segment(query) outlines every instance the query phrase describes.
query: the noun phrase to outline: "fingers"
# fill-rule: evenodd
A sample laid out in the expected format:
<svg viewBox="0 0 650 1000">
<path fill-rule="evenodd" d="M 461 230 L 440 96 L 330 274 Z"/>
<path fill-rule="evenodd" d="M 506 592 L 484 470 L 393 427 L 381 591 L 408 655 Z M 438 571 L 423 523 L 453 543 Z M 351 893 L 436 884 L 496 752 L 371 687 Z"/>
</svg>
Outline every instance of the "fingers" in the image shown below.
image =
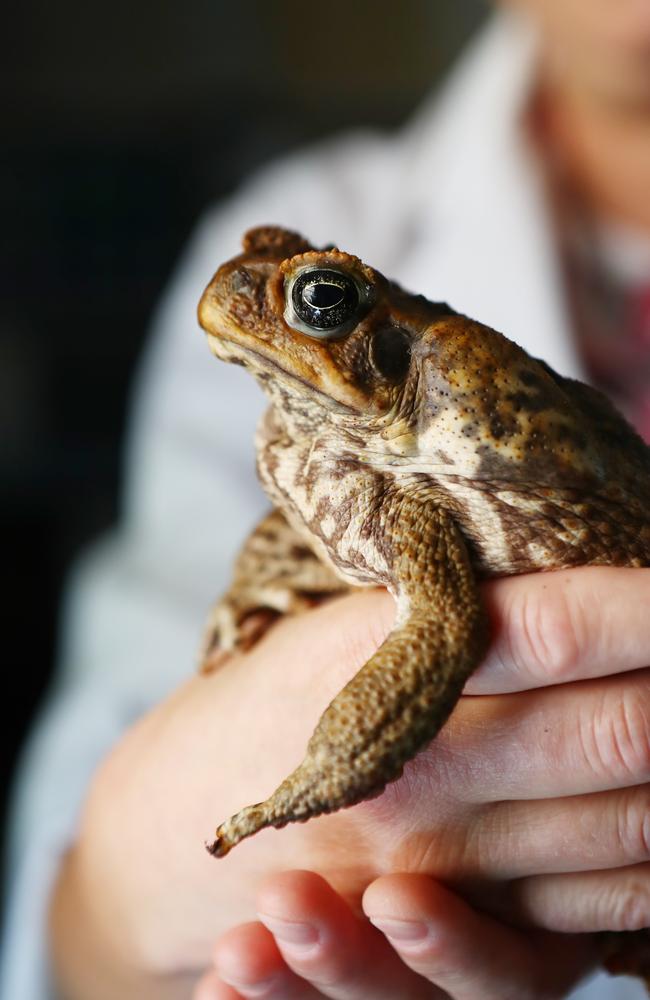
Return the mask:
<svg viewBox="0 0 650 1000">
<path fill-rule="evenodd" d="M 414 821 L 421 829 L 415 831 L 391 854 L 390 863 L 393 868 L 433 873 L 442 880 L 497 880 L 501 882 L 540 875 L 604 870 L 628 867 L 650 861 L 650 784 L 589 795 L 525 802 L 499 802 L 476 810 L 472 817 L 467 813 L 457 820 L 451 814 L 447 816 L 444 834 L 434 834 L 415 816 Z M 416 803 L 414 809 L 432 807 Z"/>
<path fill-rule="evenodd" d="M 650 604 L 650 568 L 578 567 L 573 569 L 509 577 L 484 584 L 481 590 L 492 622 L 492 642 L 486 658 L 465 687 L 466 694 L 499 694 L 626 672 L 650 665 L 650 630 L 647 623 Z M 374 653 L 394 623 L 395 605 L 391 597 L 383 591 L 364 591 L 328 603 L 309 616 L 308 629 L 319 623 L 322 630 L 322 649 L 314 649 L 315 662 L 311 677 L 321 677 L 320 664 L 330 664 L 322 682 L 328 696 Z"/>
<path fill-rule="evenodd" d="M 588 970 L 595 960 L 593 946 L 588 938 L 518 931 L 474 910 L 454 894 L 424 875 L 390 875 L 378 879 L 368 887 L 363 898 L 363 909 L 373 923 L 384 932 L 406 965 L 444 991 L 455 1000 L 545 1000 L 564 995 Z"/>
<path fill-rule="evenodd" d="M 650 780 L 650 669 L 613 677 L 502 696 L 461 699 L 451 720 L 428 751 L 411 764 L 411 771 L 433 788 L 453 780 L 454 793 L 466 803 L 480 803 L 507 799 L 522 800 L 578 795 L 644 783 Z"/>
<path fill-rule="evenodd" d="M 519 918 L 541 927 L 567 933 L 578 933 L 594 931 L 636 931 L 650 927 L 650 863 L 646 863 L 605 871 L 592 871 L 532 877 L 519 880 L 512 884 L 510 902 Z"/>
<path fill-rule="evenodd" d="M 200 994 L 192 1000 L 239 1000 L 239 998 L 262 1000 L 315 1000 L 320 994 L 307 983 L 296 976 L 286 964 L 271 933 L 257 921 L 240 925 L 225 933 L 218 941 L 213 956 L 216 971 L 206 974 L 197 987 L 204 990 L 205 996 Z"/>
<path fill-rule="evenodd" d="M 374 930 L 366 920 L 359 918 L 323 878 L 313 873 L 298 871 L 276 875 L 263 886 L 258 897 L 259 917 L 274 935 L 277 945 L 288 967 L 314 987 L 319 995 L 341 1000 L 395 1000 L 442 1000 L 442 994 L 403 965 L 383 937 Z"/>
<path fill-rule="evenodd" d="M 498 803 L 482 812 L 466 834 L 461 863 L 450 854 L 449 870 L 445 873 L 432 854 L 430 862 L 426 857 L 421 868 L 436 870 L 440 877 L 457 877 L 459 871 L 475 873 L 483 878 L 504 880 L 536 875 L 618 868 L 650 861 L 650 784 L 617 791 L 558 799 L 551 803 L 544 801 Z M 423 841 L 422 850 L 434 852 L 437 844 Z"/>
<path fill-rule="evenodd" d="M 650 630 L 648 626 L 648 608 L 650 604 L 650 569 L 598 567 L 582 567 L 566 571 L 540 573 L 494 581 L 484 587 L 483 592 L 493 625 L 493 641 L 485 661 L 468 683 L 465 692 L 473 694 L 496 693 L 519 690 L 633 670 L 650 664 Z"/>
<path fill-rule="evenodd" d="M 215 951 L 216 971 L 207 973 L 196 986 L 191 1000 L 240 1000 L 248 997 L 269 1000 L 311 1000 L 318 997 L 351 998 L 430 998 L 539 1000 L 564 995 L 596 962 L 596 950 L 585 932 L 641 930 L 650 925 L 650 863 L 613 871 L 576 873 L 524 879 L 512 885 L 508 919 L 512 921 L 514 901 L 518 919 L 529 920 L 545 930 L 517 930 L 471 908 L 464 901 L 425 875 L 401 874 L 381 877 L 365 890 L 363 910 L 390 943 L 363 933 L 363 924 L 357 919 L 350 938 L 350 910 L 321 878 L 306 872 L 287 873 L 269 880 L 261 896 L 277 914 L 269 920 L 276 928 L 277 940 L 260 923 L 242 925 L 222 937 Z M 325 947 L 308 943 L 298 925 L 306 919 L 330 937 Z M 287 939 L 286 926 L 278 929 L 277 912 L 293 917 Z M 377 965 L 369 975 L 363 967 Z"/>
<path fill-rule="evenodd" d="M 203 976 L 195 986 L 193 990 L 191 1000 L 241 1000 L 241 994 L 237 993 L 235 989 L 223 982 L 216 971 L 210 970 Z"/>
<path fill-rule="evenodd" d="M 496 694 L 621 673 L 650 665 L 650 630 L 647 623 L 650 604 L 650 568 L 578 567 L 573 569 L 508 577 L 483 584 L 482 591 L 492 621 L 492 642 L 486 658 L 465 687 L 468 694 Z M 287 647 L 302 640 L 303 627 L 311 631 L 320 626 L 323 648 L 313 648 L 314 666 L 311 677 L 321 677 L 320 665 L 330 664 L 322 683 L 328 696 L 374 653 L 394 623 L 395 603 L 383 590 L 363 591 L 328 603 L 310 614 L 308 622 L 295 622 L 286 635 Z"/>
</svg>

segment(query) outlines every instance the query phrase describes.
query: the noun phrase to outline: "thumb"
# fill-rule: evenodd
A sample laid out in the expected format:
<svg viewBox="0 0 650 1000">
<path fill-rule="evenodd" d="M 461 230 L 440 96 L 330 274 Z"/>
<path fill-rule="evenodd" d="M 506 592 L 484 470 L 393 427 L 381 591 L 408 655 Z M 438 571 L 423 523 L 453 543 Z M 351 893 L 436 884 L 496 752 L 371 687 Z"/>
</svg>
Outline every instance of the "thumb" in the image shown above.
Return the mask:
<svg viewBox="0 0 650 1000">
<path fill-rule="evenodd" d="M 369 589 L 333 599 L 310 611 L 279 620 L 258 644 L 241 660 L 232 660 L 232 668 L 237 671 L 239 683 L 259 692 L 255 699 L 263 699 L 267 706 L 279 703 L 281 724 L 299 725 L 309 737 L 322 711 L 379 647 L 391 629 L 395 618 L 395 602 L 385 590 Z"/>
</svg>

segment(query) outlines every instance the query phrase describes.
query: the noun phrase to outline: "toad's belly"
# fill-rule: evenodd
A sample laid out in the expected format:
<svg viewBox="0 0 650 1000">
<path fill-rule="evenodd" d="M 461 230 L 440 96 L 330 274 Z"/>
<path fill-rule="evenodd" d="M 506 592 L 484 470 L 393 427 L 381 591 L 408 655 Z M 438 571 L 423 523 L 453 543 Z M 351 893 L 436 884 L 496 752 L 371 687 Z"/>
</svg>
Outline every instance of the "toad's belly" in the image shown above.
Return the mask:
<svg viewBox="0 0 650 1000">
<path fill-rule="evenodd" d="M 281 435 L 269 436 L 262 424 L 257 440 L 257 460 L 259 477 L 265 490 L 273 502 L 321 559 L 346 583 L 358 586 L 385 586 L 393 593 L 392 552 L 381 528 L 381 513 L 385 487 L 383 476 L 332 455 L 331 450 L 312 444 L 304 447 Z"/>
</svg>

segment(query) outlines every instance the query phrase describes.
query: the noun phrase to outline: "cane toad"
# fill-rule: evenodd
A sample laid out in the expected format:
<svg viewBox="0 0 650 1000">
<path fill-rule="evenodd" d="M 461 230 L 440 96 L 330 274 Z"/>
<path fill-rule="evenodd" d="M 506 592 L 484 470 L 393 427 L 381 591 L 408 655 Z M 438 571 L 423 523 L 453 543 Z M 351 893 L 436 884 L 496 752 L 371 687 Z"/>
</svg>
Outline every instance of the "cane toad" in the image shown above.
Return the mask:
<svg viewBox="0 0 650 1000">
<path fill-rule="evenodd" d="M 211 615 L 204 650 L 206 664 L 214 661 L 214 654 L 251 646 L 278 615 L 306 607 L 317 597 L 360 586 L 386 586 L 397 602 L 396 626 L 380 648 L 328 706 L 311 737 L 304 761 L 265 802 L 249 806 L 219 826 L 210 852 L 221 857 L 244 838 L 269 825 L 278 827 L 339 809 L 379 793 L 441 728 L 486 649 L 488 625 L 476 585 L 479 578 L 588 564 L 650 566 L 650 450 L 601 394 L 580 382 L 564 378 L 499 333 L 440 304 L 409 293 L 355 257 L 330 246 L 319 251 L 294 232 L 264 226 L 245 234 L 242 253 L 219 268 L 200 301 L 199 317 L 215 356 L 248 368 L 272 403 L 261 423 L 256 442 L 259 477 L 275 508 L 247 541 L 236 567 L 233 585 Z"/>
</svg>

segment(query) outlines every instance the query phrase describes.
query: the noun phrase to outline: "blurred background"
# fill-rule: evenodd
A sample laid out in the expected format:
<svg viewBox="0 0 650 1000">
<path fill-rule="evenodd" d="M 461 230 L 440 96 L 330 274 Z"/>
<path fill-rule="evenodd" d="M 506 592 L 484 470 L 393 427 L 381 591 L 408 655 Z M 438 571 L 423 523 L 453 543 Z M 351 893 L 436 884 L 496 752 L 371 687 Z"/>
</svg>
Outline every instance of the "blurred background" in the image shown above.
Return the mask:
<svg viewBox="0 0 650 1000">
<path fill-rule="evenodd" d="M 398 126 L 443 73 L 487 12 L 481 0 L 357 0 L 353 3 L 306 4 L 297 0 L 249 0 L 241 5 L 214 0 L 115 0 L 108 6 L 80 0 L 23 0 L 4 9 L 1 54 L 2 151 L 0 157 L 3 254 L 0 272 L 0 370 L 2 517 L 7 575 L 4 603 L 5 752 L 2 756 L 2 810 L 15 757 L 56 662 L 58 615 L 67 568 L 80 549 L 119 518 L 122 444 L 127 423 L 129 387 L 152 309 L 181 248 L 203 207 L 228 194 L 252 168 L 294 146 L 362 123 L 386 130 Z"/>
</svg>

